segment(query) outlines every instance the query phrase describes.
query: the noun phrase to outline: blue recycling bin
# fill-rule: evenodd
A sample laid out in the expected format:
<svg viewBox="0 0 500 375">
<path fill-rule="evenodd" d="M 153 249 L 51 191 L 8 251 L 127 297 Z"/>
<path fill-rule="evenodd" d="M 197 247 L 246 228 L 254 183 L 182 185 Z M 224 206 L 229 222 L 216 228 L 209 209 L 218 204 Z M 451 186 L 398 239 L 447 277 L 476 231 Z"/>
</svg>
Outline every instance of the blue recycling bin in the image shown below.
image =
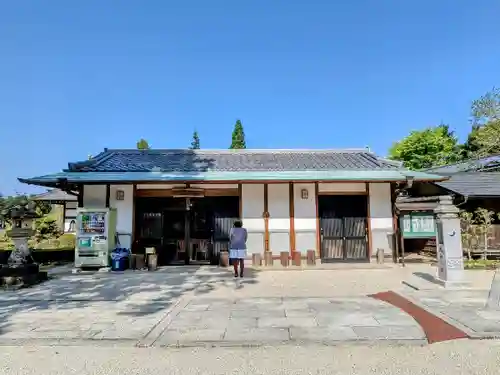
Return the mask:
<svg viewBox="0 0 500 375">
<path fill-rule="evenodd" d="M 111 270 L 114 271 L 123 271 L 127 269 L 129 257 L 129 252 L 127 249 L 117 248 L 111 254 Z"/>
</svg>

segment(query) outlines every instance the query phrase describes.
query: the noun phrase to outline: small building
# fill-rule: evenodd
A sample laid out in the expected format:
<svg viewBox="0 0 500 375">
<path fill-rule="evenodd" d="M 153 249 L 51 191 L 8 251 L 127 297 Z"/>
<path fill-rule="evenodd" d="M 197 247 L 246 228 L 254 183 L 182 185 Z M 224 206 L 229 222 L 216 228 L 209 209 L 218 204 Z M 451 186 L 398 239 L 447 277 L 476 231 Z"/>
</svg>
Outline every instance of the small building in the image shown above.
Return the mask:
<svg viewBox="0 0 500 375">
<path fill-rule="evenodd" d="M 117 230 L 122 236 L 121 245 L 128 247 L 133 243 L 157 248 L 160 263 L 169 263 L 187 256 L 203 261 L 208 244 L 212 244 L 216 252 L 227 247 L 229 231 L 235 219 L 240 218 L 248 231 L 248 254 L 270 251 L 277 256 L 283 251 L 291 252 L 298 251 L 305 255 L 307 250 L 314 249 L 323 262 L 346 261 L 367 262 L 380 248 L 391 254 L 393 250 L 393 234 L 396 226 L 393 211 L 396 188 L 414 181 L 440 181 L 447 178 L 431 174 L 406 170 L 397 163 L 378 157 L 366 149 L 350 150 L 117 150 L 106 149 L 92 159 L 69 164 L 63 172 L 18 180 L 25 183 L 78 193 L 78 206 L 87 208 L 112 207 L 118 210 Z"/>
<path fill-rule="evenodd" d="M 76 212 L 78 200 L 77 195 L 66 192 L 59 189 L 52 189 L 44 193 L 37 195 L 32 198 L 34 200 L 46 202 L 52 206 L 52 210 L 51 213 L 57 213 L 58 219 L 59 229 L 65 233 L 75 233 L 76 229 L 76 218 L 77 212 Z"/>
</svg>

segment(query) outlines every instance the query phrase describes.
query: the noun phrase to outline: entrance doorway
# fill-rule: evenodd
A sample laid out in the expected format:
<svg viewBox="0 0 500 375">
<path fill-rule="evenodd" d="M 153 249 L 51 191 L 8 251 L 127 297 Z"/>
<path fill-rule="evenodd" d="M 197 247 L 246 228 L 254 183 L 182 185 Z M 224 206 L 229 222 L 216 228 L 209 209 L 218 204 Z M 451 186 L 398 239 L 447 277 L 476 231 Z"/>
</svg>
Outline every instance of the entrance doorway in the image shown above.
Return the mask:
<svg viewBox="0 0 500 375">
<path fill-rule="evenodd" d="M 239 215 L 239 197 L 235 196 L 187 198 L 144 198 L 138 197 L 136 201 L 136 235 L 141 249 L 152 245 L 157 249 L 159 265 L 173 264 L 208 263 L 217 264 L 220 250 L 227 249 L 229 242 L 229 232 L 232 225 Z"/>
<path fill-rule="evenodd" d="M 364 261 L 368 261 L 367 234 L 367 219 L 368 213 L 367 200 L 367 196 L 363 195 L 320 195 L 318 198 L 318 204 L 320 220 L 321 236 L 321 262 Z"/>
</svg>

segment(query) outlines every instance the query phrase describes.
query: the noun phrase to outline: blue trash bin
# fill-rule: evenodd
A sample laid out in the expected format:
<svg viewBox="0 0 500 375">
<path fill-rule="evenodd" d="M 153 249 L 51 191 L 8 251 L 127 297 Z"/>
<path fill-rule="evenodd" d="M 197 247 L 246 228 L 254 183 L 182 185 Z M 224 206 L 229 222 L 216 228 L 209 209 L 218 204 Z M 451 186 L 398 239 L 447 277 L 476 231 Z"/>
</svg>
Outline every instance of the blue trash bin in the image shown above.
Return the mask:
<svg viewBox="0 0 500 375">
<path fill-rule="evenodd" d="M 120 248 L 116 248 L 111 254 L 111 270 L 114 271 L 123 271 L 127 269 L 128 268 L 129 260 L 128 262 L 129 256 L 129 251 L 126 249 Z"/>
</svg>

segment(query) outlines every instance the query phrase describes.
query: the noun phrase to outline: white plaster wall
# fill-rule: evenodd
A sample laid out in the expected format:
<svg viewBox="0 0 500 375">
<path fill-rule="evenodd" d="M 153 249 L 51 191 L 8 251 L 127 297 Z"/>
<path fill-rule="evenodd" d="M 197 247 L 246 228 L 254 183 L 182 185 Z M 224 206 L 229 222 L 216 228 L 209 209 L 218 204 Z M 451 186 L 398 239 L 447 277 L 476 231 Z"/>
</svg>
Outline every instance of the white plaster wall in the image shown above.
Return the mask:
<svg viewBox="0 0 500 375">
<path fill-rule="evenodd" d="M 106 206 L 106 185 L 85 185 L 84 187 L 83 202 L 83 206 L 86 208 L 102 208 Z"/>
<path fill-rule="evenodd" d="M 248 253 L 260 253 L 264 252 L 264 235 L 265 229 L 264 218 L 262 217 L 264 210 L 264 184 L 242 184 L 242 195 L 241 199 L 242 205 L 241 209 L 243 225 L 248 230 L 248 239 L 247 243 Z"/>
<path fill-rule="evenodd" d="M 110 190 L 110 207 L 117 209 L 117 226 L 116 230 L 119 235 L 120 247 L 131 248 L 131 237 L 133 229 L 133 185 L 111 185 Z M 124 200 L 116 200 L 116 190 L 120 190 L 124 191 Z"/>
<path fill-rule="evenodd" d="M 289 203 L 289 184 L 268 184 L 268 200 L 269 222 L 269 231 L 278 230 L 288 230 L 289 232 L 290 226 Z"/>
<path fill-rule="evenodd" d="M 317 232 L 316 209 L 315 184 L 297 183 L 294 186 L 294 221 L 296 250 L 305 254 L 307 250 L 316 249 L 316 236 Z M 308 191 L 308 199 L 301 199 L 301 192 L 304 188 Z"/>
<path fill-rule="evenodd" d="M 319 183 L 318 190 L 320 193 L 323 192 L 327 193 L 328 192 L 332 193 L 353 192 L 366 192 L 366 185 L 364 182 L 360 183 L 355 183 L 340 182 L 336 183 Z"/>
<path fill-rule="evenodd" d="M 312 250 L 316 249 L 316 234 L 317 230 L 316 223 L 316 200 L 314 184 L 293 184 L 293 200 L 294 208 L 295 246 L 295 250 L 299 251 L 303 254 L 306 254 L 307 250 Z M 306 189 L 308 193 L 307 199 L 302 199 L 301 190 Z"/>
<path fill-rule="evenodd" d="M 75 233 L 76 227 L 76 219 L 69 218 L 65 218 L 64 223 L 64 232 L 67 233 Z M 75 223 L 73 228 L 74 228 L 73 230 L 69 230 L 71 229 L 71 222 L 74 221 Z"/>
<path fill-rule="evenodd" d="M 269 248 L 274 254 L 278 254 L 282 251 L 290 251 L 290 239 L 289 190 L 289 183 L 283 183 L 281 184 L 268 184 L 268 200 L 269 222 Z"/>
<path fill-rule="evenodd" d="M 392 242 L 389 236 L 394 233 L 393 226 L 392 209 L 390 185 L 389 183 L 370 183 L 369 188 L 370 210 L 369 214 L 370 220 L 371 240 L 371 254 L 375 255 L 378 248 L 384 249 L 385 254 L 392 254 Z"/>
</svg>

